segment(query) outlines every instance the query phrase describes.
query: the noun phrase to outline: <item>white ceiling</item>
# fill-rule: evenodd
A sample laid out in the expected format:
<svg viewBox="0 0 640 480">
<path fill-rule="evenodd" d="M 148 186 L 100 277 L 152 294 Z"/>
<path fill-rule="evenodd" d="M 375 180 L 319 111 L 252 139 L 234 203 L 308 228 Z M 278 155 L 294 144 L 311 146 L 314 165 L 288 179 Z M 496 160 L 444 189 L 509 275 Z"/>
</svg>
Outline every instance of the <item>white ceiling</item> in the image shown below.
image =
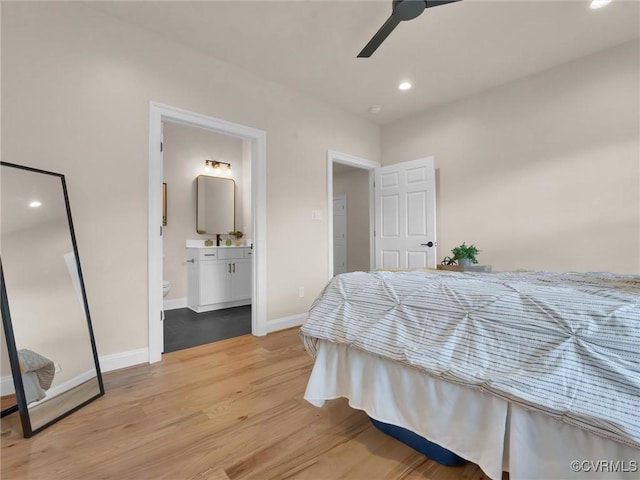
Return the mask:
<svg viewBox="0 0 640 480">
<path fill-rule="evenodd" d="M 428 9 L 418 18 L 400 24 L 370 59 L 355 57 L 391 13 L 391 0 L 241 1 L 147 1 L 86 1 L 86 5 L 134 25 L 193 47 L 207 54 L 308 94 L 380 124 L 384 124 L 440 104 L 464 97 L 640 37 L 640 0 L 617 0 L 600 10 L 590 10 L 588 0 L 468 0 Z M 404 92 L 398 91 L 397 84 L 404 79 L 412 80 L 414 89 Z M 371 105 L 380 105 L 383 109 L 377 114 L 368 113 Z"/>
</svg>

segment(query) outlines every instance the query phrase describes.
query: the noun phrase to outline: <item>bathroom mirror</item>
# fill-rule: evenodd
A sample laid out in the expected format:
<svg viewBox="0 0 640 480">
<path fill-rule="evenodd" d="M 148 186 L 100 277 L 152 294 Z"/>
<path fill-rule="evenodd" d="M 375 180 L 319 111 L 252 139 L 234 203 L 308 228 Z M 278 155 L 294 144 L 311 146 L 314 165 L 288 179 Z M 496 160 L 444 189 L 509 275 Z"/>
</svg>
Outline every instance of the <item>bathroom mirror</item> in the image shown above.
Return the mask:
<svg viewBox="0 0 640 480">
<path fill-rule="evenodd" d="M 200 234 L 226 234 L 231 231 L 235 231 L 235 183 L 233 179 L 201 175 L 197 179 L 196 231 Z"/>
<path fill-rule="evenodd" d="M 101 376 L 75 237 L 64 175 L 8 163 L 0 162 L 1 189 L 0 193 L 1 225 L 0 286 L 2 301 L 1 311 L 17 404 L 25 437 L 29 437 L 104 394 L 104 388 Z"/>
</svg>

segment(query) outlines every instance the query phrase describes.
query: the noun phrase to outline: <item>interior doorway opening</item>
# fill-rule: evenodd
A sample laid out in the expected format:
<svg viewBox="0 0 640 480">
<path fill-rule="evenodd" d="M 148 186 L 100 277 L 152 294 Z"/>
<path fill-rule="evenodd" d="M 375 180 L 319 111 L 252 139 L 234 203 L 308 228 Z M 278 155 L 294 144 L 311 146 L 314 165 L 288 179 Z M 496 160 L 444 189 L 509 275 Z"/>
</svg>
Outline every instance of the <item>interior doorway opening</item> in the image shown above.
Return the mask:
<svg viewBox="0 0 640 480">
<path fill-rule="evenodd" d="M 244 247 L 251 248 L 251 151 L 246 146 L 248 141 L 202 129 L 164 122 L 163 127 L 163 198 L 164 202 L 162 243 L 163 247 L 163 353 L 168 353 L 251 333 L 251 293 L 250 282 L 252 271 L 250 259 L 245 259 L 246 248 L 231 250 L 240 256 L 237 273 L 228 275 L 221 261 L 219 267 L 224 271 L 217 275 L 209 275 L 212 263 L 201 264 L 197 251 L 185 247 L 202 246 L 204 241 L 228 237 L 229 232 L 243 232 L 238 244 Z M 211 295 L 215 295 L 215 309 L 203 310 L 200 304 L 212 301 Z M 235 302 L 230 304 L 232 293 L 228 287 L 233 279 L 236 286 L 233 298 Z M 225 162 L 226 168 L 210 168 L 212 162 Z M 198 279 L 201 268 L 206 270 L 202 284 Z M 209 298 L 201 298 L 201 288 Z"/>
<path fill-rule="evenodd" d="M 332 278 L 335 274 L 353 271 L 367 271 L 373 268 L 375 263 L 374 234 L 374 179 L 375 169 L 381 167 L 379 163 L 335 151 L 328 151 L 327 158 L 328 212 L 334 212 L 332 220 L 327 222 L 329 251 L 328 260 L 328 277 Z"/>
<path fill-rule="evenodd" d="M 162 260 L 163 246 L 162 239 L 163 229 L 162 224 L 163 218 L 162 199 L 163 165 L 162 143 L 163 139 L 163 124 L 168 123 L 197 128 L 240 139 L 245 142 L 250 151 L 251 165 L 251 225 L 253 249 L 251 289 L 252 293 L 251 330 L 254 335 L 261 336 L 267 334 L 266 302 L 266 135 L 264 131 L 151 101 L 150 110 L 148 210 L 148 311 L 149 333 L 149 363 L 160 361 L 163 348 L 163 319 Z"/>
</svg>

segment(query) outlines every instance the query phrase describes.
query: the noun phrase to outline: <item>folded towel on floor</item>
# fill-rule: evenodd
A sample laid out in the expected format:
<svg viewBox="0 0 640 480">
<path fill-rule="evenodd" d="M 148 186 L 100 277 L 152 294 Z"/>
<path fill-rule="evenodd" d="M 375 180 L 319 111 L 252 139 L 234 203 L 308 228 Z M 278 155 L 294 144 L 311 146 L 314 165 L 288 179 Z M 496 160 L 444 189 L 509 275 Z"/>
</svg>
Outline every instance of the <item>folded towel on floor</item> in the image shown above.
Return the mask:
<svg viewBox="0 0 640 480">
<path fill-rule="evenodd" d="M 27 349 L 19 349 L 18 356 L 23 382 L 27 404 L 43 399 L 46 395 L 45 391 L 50 388 L 55 374 L 55 365 L 51 360 L 37 353 Z"/>
</svg>

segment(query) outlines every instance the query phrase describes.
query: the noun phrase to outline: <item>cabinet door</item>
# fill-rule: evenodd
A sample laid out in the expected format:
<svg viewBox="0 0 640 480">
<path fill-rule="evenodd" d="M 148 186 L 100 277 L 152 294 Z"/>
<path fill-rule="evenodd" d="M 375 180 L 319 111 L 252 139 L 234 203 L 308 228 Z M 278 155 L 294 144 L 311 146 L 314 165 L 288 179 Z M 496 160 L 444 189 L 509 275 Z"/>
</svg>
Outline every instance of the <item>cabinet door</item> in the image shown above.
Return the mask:
<svg viewBox="0 0 640 480">
<path fill-rule="evenodd" d="M 187 306 L 193 308 L 199 307 L 199 277 L 198 279 L 199 271 L 197 263 L 197 256 L 195 257 L 187 258 Z"/>
<path fill-rule="evenodd" d="M 229 301 L 231 297 L 230 273 L 229 273 L 231 262 L 223 261 L 200 261 L 200 305 L 206 305 L 220 302 Z"/>
<path fill-rule="evenodd" d="M 251 299 L 251 259 L 247 260 L 233 260 L 232 263 L 233 264 L 231 277 L 232 281 L 232 300 Z"/>
</svg>

